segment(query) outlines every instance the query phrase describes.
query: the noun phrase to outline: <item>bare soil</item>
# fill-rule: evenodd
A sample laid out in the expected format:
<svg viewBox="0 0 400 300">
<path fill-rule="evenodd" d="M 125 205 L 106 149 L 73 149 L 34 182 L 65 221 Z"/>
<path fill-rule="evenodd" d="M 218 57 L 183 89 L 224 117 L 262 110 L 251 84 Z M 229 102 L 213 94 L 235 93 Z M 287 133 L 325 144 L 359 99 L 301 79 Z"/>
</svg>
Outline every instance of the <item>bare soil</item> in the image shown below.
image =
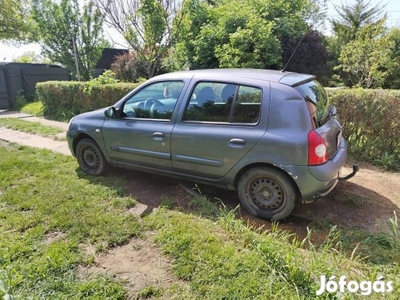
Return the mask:
<svg viewBox="0 0 400 300">
<path fill-rule="evenodd" d="M 151 239 L 152 233 L 147 233 L 146 239 L 137 238 L 133 238 L 128 244 L 112 249 L 106 253 L 99 256 L 95 256 L 95 263 L 89 266 L 80 266 L 78 269 L 79 276 L 84 278 L 91 277 L 101 274 L 105 274 L 112 277 L 116 277 L 123 282 L 128 293 L 128 299 L 137 299 L 141 292 L 150 287 L 156 290 L 160 289 L 165 290 L 173 284 L 177 285 L 183 288 L 186 284 L 180 281 L 172 275 L 171 268 L 171 263 L 168 257 L 162 254 Z M 89 253 L 92 250 L 88 249 Z"/>
<path fill-rule="evenodd" d="M 311 204 L 298 204 L 292 216 L 278 223 L 279 228 L 292 232 L 300 238 L 305 237 L 308 228 L 321 228 L 321 224 L 337 225 L 342 228 L 353 228 L 372 233 L 388 230 L 388 219 L 394 217 L 394 212 L 400 217 L 400 173 L 387 172 L 368 166 L 361 166 L 357 175 L 348 181 L 340 182 L 332 193 L 327 197 Z M 139 292 L 149 286 L 164 289 L 173 283 L 178 283 L 181 287 L 185 284 L 173 277 L 171 270 L 171 263 L 154 244 L 150 236 L 143 240 L 135 238 L 129 244 L 111 250 L 107 253 L 96 258 L 96 264 L 87 268 L 81 268 L 80 273 L 97 274 L 101 273 L 112 274 L 125 281 L 131 297 L 136 298 Z M 172 200 L 177 209 L 194 213 L 193 207 L 188 203 L 191 195 L 182 188 L 182 182 L 172 179 L 136 172 L 124 171 L 129 178 L 130 185 L 126 188 L 126 192 L 136 198 L 141 204 L 130 212 L 137 215 L 144 215 L 159 207 L 163 200 L 168 199 Z M 234 208 L 240 203 L 235 193 L 202 186 L 197 186 L 212 202 L 221 199 L 226 206 Z M 253 217 L 241 209 L 238 217 L 257 227 L 261 226 L 267 230 L 273 226 L 271 222 Z M 315 238 L 323 240 L 327 233 L 319 230 Z M 195 188 L 194 184 L 184 183 L 185 186 Z M 344 174 L 352 172 L 350 168 L 345 168 Z"/>
</svg>

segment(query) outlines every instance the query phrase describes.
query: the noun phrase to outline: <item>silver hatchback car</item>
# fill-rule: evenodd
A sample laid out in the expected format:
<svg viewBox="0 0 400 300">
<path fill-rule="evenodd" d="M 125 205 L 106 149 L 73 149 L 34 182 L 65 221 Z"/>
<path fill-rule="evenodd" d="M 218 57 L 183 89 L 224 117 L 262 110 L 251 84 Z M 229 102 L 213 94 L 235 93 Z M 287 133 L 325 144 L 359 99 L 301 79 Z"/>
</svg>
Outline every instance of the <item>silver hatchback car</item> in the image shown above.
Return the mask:
<svg viewBox="0 0 400 300">
<path fill-rule="evenodd" d="M 342 135 L 342 128 L 337 117 L 336 108 L 329 104 L 325 91 L 312 75 L 272 70 L 238 69 L 214 69 L 169 73 L 152 78 L 128 94 L 111 107 L 77 115 L 70 120 L 67 136 L 69 147 L 83 171 L 96 176 L 106 171 L 108 164 L 171 176 L 237 191 L 241 204 L 252 214 L 261 218 L 279 220 L 291 215 L 297 201 L 309 202 L 327 195 L 336 185 L 340 179 L 347 179 L 357 172 L 356 165 L 351 174 L 343 178 L 338 175 L 347 158 L 347 144 Z"/>
</svg>

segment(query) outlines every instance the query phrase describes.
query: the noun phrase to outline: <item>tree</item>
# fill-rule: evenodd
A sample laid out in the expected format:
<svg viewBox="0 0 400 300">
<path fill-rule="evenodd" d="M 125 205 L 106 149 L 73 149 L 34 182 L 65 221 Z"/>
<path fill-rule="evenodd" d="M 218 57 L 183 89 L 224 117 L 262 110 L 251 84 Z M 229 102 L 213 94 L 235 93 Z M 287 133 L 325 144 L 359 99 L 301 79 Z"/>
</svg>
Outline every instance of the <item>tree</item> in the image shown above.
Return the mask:
<svg viewBox="0 0 400 300">
<path fill-rule="evenodd" d="M 390 60 L 388 70 L 388 75 L 385 82 L 383 86 L 384 88 L 393 89 L 400 89 L 400 28 L 393 28 L 388 34 L 388 38 L 393 45 L 392 51 L 390 51 Z"/>
<path fill-rule="evenodd" d="M 196 68 L 196 40 L 200 34 L 201 28 L 211 20 L 210 12 L 212 8 L 207 1 L 201 0 L 184 0 L 183 2 L 177 18 L 174 20 L 171 33 L 173 42 L 172 48 L 169 54 L 163 62 L 166 64 L 169 70 L 179 70 L 192 68 Z"/>
<path fill-rule="evenodd" d="M 18 57 L 13 60 L 14 62 L 27 63 L 44 63 L 48 64 L 52 62 L 47 58 L 45 58 L 37 53 L 33 51 L 27 51 L 22 54 L 22 55 Z"/>
<path fill-rule="evenodd" d="M 317 75 L 320 81 L 324 81 L 323 77 L 327 70 L 328 52 L 324 44 L 322 35 L 316 31 L 310 31 L 301 38 L 297 40 L 282 40 L 283 52 L 282 61 L 287 65 L 285 69 L 289 71 L 313 74 Z"/>
<path fill-rule="evenodd" d="M 0 0 L 0 40 L 14 40 L 21 41 L 25 40 L 28 29 L 28 24 L 26 16 L 27 6 L 26 1 L 16 0 Z"/>
<path fill-rule="evenodd" d="M 298 0 L 294 1 L 274 0 L 246 0 L 242 1 L 226 0 L 207 1 L 203 0 L 185 0 L 182 5 L 181 18 L 178 26 L 174 27 L 174 37 L 176 42 L 172 50 L 178 54 L 176 60 L 178 65 L 194 68 L 239 67 L 272 68 L 279 68 L 283 67 L 282 56 L 282 41 L 289 41 L 298 40 L 311 29 L 307 22 L 311 9 L 316 10 L 315 6 L 310 6 L 316 1 Z M 182 56 L 186 54 L 186 63 Z"/>
<path fill-rule="evenodd" d="M 383 25 L 385 20 L 383 20 L 377 24 L 372 24 L 365 26 L 357 33 L 356 37 L 342 48 L 339 59 L 340 64 L 337 68 L 341 69 L 350 81 L 351 85 L 354 86 L 366 88 L 377 88 L 382 87 L 386 79 L 391 62 L 391 53 L 394 48 L 394 42 L 389 39 L 388 35 L 385 35 L 385 29 Z"/>
<path fill-rule="evenodd" d="M 82 80 L 89 80 L 93 74 L 95 66 L 101 55 L 103 49 L 109 46 L 109 43 L 104 39 L 102 30 L 103 20 L 100 13 L 95 7 L 91 1 L 87 4 L 83 6 L 83 12 L 80 11 L 77 0 L 61 0 L 59 3 L 51 0 L 33 0 L 33 18 L 35 25 L 33 39 L 41 45 L 43 53 L 53 61 L 58 62 L 69 68 L 76 75 L 76 62 Z"/>
<path fill-rule="evenodd" d="M 134 56 L 142 63 L 147 61 L 147 77 L 151 77 L 162 72 L 161 61 L 166 55 L 171 45 L 171 25 L 177 11 L 179 0 L 94 0 L 95 4 L 101 11 L 104 16 L 107 23 L 124 37 L 124 38 L 134 52 Z"/>
<path fill-rule="evenodd" d="M 111 69 L 114 73 L 116 78 L 121 81 L 128 82 L 138 82 L 142 78 L 146 78 L 148 70 L 148 63 L 142 58 L 136 56 L 134 52 L 130 52 L 132 53 L 128 53 L 116 56 L 115 60 L 111 66 Z"/>
<path fill-rule="evenodd" d="M 343 4 L 340 6 L 335 5 L 335 9 L 339 16 L 337 19 L 331 19 L 332 26 L 335 33 L 340 38 L 343 43 L 347 43 L 349 41 L 354 40 L 359 30 L 368 25 L 373 24 L 377 24 L 384 18 L 387 16 L 383 13 L 384 9 L 384 6 L 376 6 L 372 7 L 370 1 L 360 0 L 356 0 L 355 5 L 347 5 Z"/>
<path fill-rule="evenodd" d="M 352 52 L 348 45 L 348 44 L 356 39 L 358 34 L 364 27 L 369 25 L 376 26 L 385 20 L 384 6 L 371 6 L 370 1 L 360 0 L 356 0 L 355 5 L 347 5 L 335 6 L 335 9 L 339 16 L 338 18 L 330 20 L 335 34 L 334 37 L 329 38 L 329 58 L 328 63 L 332 77 L 335 80 L 334 85 L 340 85 L 344 84 L 348 86 L 354 85 L 354 77 L 351 81 L 348 73 L 343 73 L 344 68 L 335 66 L 343 65 L 343 59 L 349 56 L 349 51 Z M 345 47 L 346 49 L 346 53 L 341 54 Z M 342 61 L 338 61 L 340 56 L 342 57 Z"/>
<path fill-rule="evenodd" d="M 327 0 L 310 0 L 304 7 L 302 14 L 303 12 L 303 17 L 306 22 L 310 27 L 311 32 L 312 31 L 320 31 L 320 32 L 324 31 L 326 26 L 327 10 Z"/>
</svg>

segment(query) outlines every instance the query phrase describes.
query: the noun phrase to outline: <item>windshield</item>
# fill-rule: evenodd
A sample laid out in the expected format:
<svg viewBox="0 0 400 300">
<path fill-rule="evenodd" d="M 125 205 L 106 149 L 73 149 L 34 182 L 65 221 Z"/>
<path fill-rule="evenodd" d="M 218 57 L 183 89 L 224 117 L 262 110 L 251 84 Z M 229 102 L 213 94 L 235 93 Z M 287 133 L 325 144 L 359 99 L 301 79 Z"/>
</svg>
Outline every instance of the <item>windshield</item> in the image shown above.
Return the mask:
<svg viewBox="0 0 400 300">
<path fill-rule="evenodd" d="M 326 121 L 326 117 L 328 113 L 329 104 L 329 100 L 325 91 L 322 85 L 314 80 L 298 86 L 296 88 L 305 99 L 312 118 L 318 127 L 318 125 L 322 125 L 323 122 Z"/>
</svg>

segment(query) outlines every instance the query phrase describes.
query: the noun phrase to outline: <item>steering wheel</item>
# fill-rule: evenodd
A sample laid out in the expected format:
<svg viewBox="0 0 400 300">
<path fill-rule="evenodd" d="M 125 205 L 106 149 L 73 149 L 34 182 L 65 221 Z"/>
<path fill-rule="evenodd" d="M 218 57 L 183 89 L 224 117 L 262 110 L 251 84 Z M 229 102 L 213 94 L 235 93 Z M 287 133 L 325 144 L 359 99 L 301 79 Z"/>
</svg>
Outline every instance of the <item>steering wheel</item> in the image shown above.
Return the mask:
<svg viewBox="0 0 400 300">
<path fill-rule="evenodd" d="M 154 103 L 159 103 L 157 104 L 163 105 L 158 99 L 154 98 L 149 98 L 145 101 L 144 105 L 144 109 L 150 111 L 151 108 Z"/>
<path fill-rule="evenodd" d="M 130 117 L 134 118 L 136 117 L 136 113 L 134 109 L 129 106 L 124 106 L 124 110 L 123 111 L 126 117 Z"/>
</svg>

